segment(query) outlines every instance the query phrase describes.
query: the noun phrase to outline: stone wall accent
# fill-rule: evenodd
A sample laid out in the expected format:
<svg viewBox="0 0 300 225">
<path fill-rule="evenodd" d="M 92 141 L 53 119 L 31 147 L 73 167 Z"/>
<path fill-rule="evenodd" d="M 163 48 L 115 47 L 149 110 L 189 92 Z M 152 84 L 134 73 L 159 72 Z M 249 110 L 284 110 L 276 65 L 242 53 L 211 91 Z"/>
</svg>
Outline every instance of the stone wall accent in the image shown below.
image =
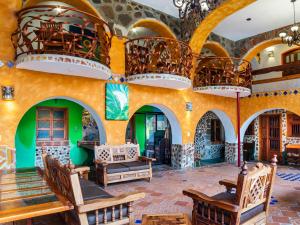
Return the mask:
<svg viewBox="0 0 300 225">
<path fill-rule="evenodd" d="M 235 42 L 231 40 L 216 34 L 212 32 L 207 39 L 208 41 L 212 41 L 217 42 L 226 49 L 230 56 L 235 56 Z"/>
<path fill-rule="evenodd" d="M 99 130 L 96 122 L 90 113 L 86 110 L 84 110 L 82 116 L 82 124 L 83 140 L 86 141 L 98 141 L 100 140 L 99 135 Z"/>
<path fill-rule="evenodd" d="M 234 42 L 234 46 L 235 46 L 233 50 L 235 52 L 235 56 L 238 57 L 242 57 L 251 49 L 258 44 L 265 41 L 274 39 L 279 37 L 279 33 L 284 32 L 282 31 L 290 30 L 290 27 L 291 25 L 288 26 L 280 28 L 270 31 L 266 32 L 250 37 Z M 300 26 L 300 23 L 298 23 L 298 26 Z"/>
<path fill-rule="evenodd" d="M 174 144 L 172 145 L 171 158 L 171 163 L 172 167 L 178 169 L 182 169 L 192 167 L 194 166 L 194 153 L 195 151 L 194 144 Z"/>
<path fill-rule="evenodd" d="M 235 164 L 237 162 L 238 158 L 237 152 L 238 144 L 236 143 L 230 143 L 226 142 L 225 145 L 225 161 L 229 163 Z M 243 144 L 241 143 L 240 151 L 241 161 L 243 160 Z"/>
<path fill-rule="evenodd" d="M 128 31 L 131 26 L 132 25 L 139 20 L 145 18 L 151 18 L 156 19 L 166 24 L 174 33 L 179 39 L 180 35 L 180 20 L 172 16 L 144 5 L 135 2 L 130 0 L 89 0 L 95 7 L 109 24 L 114 28 L 115 32 L 118 36 L 127 36 Z"/>
<path fill-rule="evenodd" d="M 66 164 L 69 162 L 70 158 L 70 146 L 45 146 L 47 154 L 52 156 L 53 158 L 57 158 L 62 164 Z M 35 166 L 38 167 L 43 167 L 42 154 L 42 146 L 38 146 L 36 147 L 36 151 Z"/>
<path fill-rule="evenodd" d="M 198 124 L 196 129 L 195 140 L 195 164 L 197 165 L 199 164 L 198 160 L 203 160 L 221 158 L 223 154 L 222 151 L 225 147 L 224 143 L 216 144 L 212 143 L 211 140 L 211 120 L 214 119 L 219 119 L 215 113 L 209 111 L 202 117 Z M 225 139 L 224 134 L 224 129 L 222 126 L 223 134 L 223 140 Z"/>
</svg>

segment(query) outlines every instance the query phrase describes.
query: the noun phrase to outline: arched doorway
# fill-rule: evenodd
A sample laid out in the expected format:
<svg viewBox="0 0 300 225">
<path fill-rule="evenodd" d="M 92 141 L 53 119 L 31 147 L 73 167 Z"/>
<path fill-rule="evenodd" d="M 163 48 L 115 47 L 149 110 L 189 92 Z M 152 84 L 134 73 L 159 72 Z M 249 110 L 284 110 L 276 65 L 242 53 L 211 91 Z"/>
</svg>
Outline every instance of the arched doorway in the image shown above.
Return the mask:
<svg viewBox="0 0 300 225">
<path fill-rule="evenodd" d="M 149 157 L 156 158 L 156 164 L 162 164 L 171 165 L 171 152 L 172 144 L 181 144 L 182 140 L 181 130 L 178 122 L 174 114 L 170 110 L 163 106 L 156 104 L 146 105 L 137 110 L 130 120 L 127 127 L 126 132 L 126 142 L 138 143 L 140 146 L 141 155 Z"/>
<path fill-rule="evenodd" d="M 225 162 L 225 130 L 223 125 L 219 117 L 213 112 L 209 111 L 209 112 L 205 113 L 202 117 L 198 123 L 196 130 L 194 144 L 195 142 L 195 166 L 197 167 L 216 163 Z"/>
<path fill-rule="evenodd" d="M 75 165 L 90 165 L 93 160 L 93 153 L 80 145 L 83 142 L 96 144 L 105 143 L 106 137 L 103 126 L 98 115 L 87 105 L 71 98 L 60 97 L 56 97 L 38 103 L 30 108 L 23 116 L 18 126 L 15 138 L 16 154 L 16 168 L 25 168 L 43 166 L 41 155 L 43 145 L 48 153 L 59 159 L 61 163 L 66 164 L 71 159 Z"/>
<path fill-rule="evenodd" d="M 288 110 L 279 108 L 277 109 L 268 109 L 260 111 L 251 116 L 243 125 L 241 129 L 241 135 L 243 142 L 243 159 L 247 161 L 257 160 L 264 161 L 269 161 L 275 153 L 281 163 L 286 163 L 287 159 L 286 150 L 286 145 L 293 144 L 291 145 L 300 144 L 300 116 Z"/>
</svg>

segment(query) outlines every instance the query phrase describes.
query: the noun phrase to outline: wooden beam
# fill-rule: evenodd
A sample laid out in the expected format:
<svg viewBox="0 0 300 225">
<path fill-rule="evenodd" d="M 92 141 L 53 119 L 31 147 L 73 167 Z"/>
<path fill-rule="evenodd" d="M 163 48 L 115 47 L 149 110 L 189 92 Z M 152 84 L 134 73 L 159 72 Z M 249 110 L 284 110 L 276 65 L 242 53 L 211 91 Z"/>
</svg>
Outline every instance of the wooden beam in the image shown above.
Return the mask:
<svg viewBox="0 0 300 225">
<path fill-rule="evenodd" d="M 292 70 L 296 70 L 300 72 L 300 62 L 295 62 L 297 63 L 285 64 L 277 66 L 271 67 L 255 70 L 252 71 L 252 76 L 262 75 L 268 73 L 272 72 L 276 72 L 280 71 L 285 72 Z"/>
</svg>

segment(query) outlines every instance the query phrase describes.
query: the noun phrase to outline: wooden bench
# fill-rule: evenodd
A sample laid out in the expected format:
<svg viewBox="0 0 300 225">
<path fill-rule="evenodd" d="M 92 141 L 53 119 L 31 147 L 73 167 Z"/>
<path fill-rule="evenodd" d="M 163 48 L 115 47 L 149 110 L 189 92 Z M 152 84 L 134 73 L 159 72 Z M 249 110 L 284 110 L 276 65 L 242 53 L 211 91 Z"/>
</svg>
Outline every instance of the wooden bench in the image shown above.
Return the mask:
<svg viewBox="0 0 300 225">
<path fill-rule="evenodd" d="M 113 183 L 138 179 L 148 179 L 150 183 L 152 176 L 152 161 L 155 160 L 145 157 L 141 157 L 140 154 L 139 145 L 133 144 L 124 144 L 126 145 L 115 146 L 107 145 L 95 146 L 96 177 L 97 183 L 102 184 L 105 188 L 109 183 Z"/>
<path fill-rule="evenodd" d="M 286 159 L 288 164 L 291 165 L 300 165 L 300 144 L 288 144 L 285 146 L 286 150 L 286 157 L 287 157 Z"/>
<path fill-rule="evenodd" d="M 61 165 L 59 161 L 47 155 L 43 154 L 45 170 L 45 174 L 47 182 L 53 191 L 59 193 L 69 200 L 73 204 L 75 209 L 67 213 L 65 218 L 68 225 L 94 225 L 111 224 L 115 225 L 128 224 L 133 224 L 132 209 L 132 203 L 137 200 L 145 197 L 145 193 L 134 192 L 118 196 L 112 196 L 94 183 L 85 179 L 79 177 L 78 174 L 73 165 Z"/>
</svg>

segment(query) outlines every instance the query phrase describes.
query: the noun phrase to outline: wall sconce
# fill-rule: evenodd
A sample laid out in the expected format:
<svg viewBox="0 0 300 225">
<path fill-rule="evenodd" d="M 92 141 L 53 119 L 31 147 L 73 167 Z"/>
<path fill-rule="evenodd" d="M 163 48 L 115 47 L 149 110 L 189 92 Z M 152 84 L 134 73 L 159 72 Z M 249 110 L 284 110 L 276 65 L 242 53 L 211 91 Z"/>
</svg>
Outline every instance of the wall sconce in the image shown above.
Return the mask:
<svg viewBox="0 0 300 225">
<path fill-rule="evenodd" d="M 271 47 L 266 49 L 267 53 L 267 54 L 269 58 L 274 57 L 274 49 L 275 48 Z"/>
<path fill-rule="evenodd" d="M 3 86 L 1 87 L 2 93 L 2 99 L 7 101 L 14 100 L 14 87 L 12 86 Z"/>
<path fill-rule="evenodd" d="M 193 109 L 193 107 L 192 102 L 186 102 L 186 111 L 187 111 L 191 112 Z"/>
</svg>

